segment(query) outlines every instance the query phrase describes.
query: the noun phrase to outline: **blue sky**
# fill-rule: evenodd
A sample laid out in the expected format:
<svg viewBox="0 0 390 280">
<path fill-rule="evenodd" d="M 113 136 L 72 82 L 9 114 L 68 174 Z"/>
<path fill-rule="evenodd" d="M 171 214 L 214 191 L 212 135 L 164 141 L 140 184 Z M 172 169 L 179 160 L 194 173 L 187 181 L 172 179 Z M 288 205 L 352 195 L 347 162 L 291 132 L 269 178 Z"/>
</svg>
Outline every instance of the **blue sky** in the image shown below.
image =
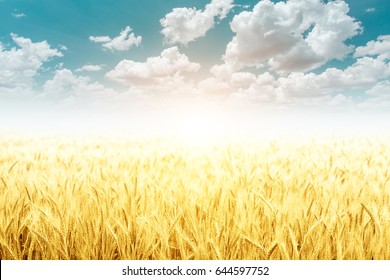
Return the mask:
<svg viewBox="0 0 390 280">
<path fill-rule="evenodd" d="M 316 0 L 263 1 L 203 0 L 193 1 L 119 0 L 115 1 L 37 0 L 1 0 L 0 5 L 0 109 L 0 116 L 21 115 L 37 111 L 85 113 L 89 111 L 122 112 L 141 111 L 145 108 L 156 111 L 178 107 L 248 109 L 256 111 L 301 111 L 308 110 L 334 112 L 380 112 L 385 115 L 390 109 L 390 22 L 388 18 L 390 2 L 385 0 L 324 1 Z"/>
</svg>

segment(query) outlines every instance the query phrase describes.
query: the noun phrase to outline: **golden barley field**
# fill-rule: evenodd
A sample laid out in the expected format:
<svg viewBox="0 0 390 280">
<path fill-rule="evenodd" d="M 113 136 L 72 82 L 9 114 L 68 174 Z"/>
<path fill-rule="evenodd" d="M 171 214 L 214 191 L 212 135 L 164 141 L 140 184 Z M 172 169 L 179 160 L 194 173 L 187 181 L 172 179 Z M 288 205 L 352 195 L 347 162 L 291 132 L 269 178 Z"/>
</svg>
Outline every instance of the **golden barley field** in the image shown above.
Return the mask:
<svg viewBox="0 0 390 280">
<path fill-rule="evenodd" d="M 195 144 L 168 138 L 145 139 L 128 137 L 76 136 L 29 136 L 3 132 L 0 138 L 0 259 L 74 259 L 93 260 L 100 259 L 163 260 L 219 259 L 223 260 L 270 259 L 279 260 L 296 259 L 325 260 L 334 259 L 390 259 L 390 139 L 385 137 L 374 139 L 362 137 L 341 137 L 313 138 L 296 141 L 287 139 L 249 140 L 203 144 Z"/>
</svg>

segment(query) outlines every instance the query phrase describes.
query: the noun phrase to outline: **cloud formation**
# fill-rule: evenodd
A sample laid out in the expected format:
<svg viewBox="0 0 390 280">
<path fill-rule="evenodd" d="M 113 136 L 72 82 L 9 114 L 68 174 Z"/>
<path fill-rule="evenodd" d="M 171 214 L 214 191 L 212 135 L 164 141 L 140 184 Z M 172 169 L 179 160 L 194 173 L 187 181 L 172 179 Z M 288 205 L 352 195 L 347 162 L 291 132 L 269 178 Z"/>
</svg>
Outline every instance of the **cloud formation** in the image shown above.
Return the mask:
<svg viewBox="0 0 390 280">
<path fill-rule="evenodd" d="M 356 19 L 348 15 L 349 9 L 348 4 L 343 1 L 332 1 L 325 3 L 320 0 L 313 0 L 303 1 L 293 0 L 275 3 L 268 0 L 262 0 L 255 5 L 252 11 L 244 11 L 234 17 L 231 23 L 231 29 L 236 34 L 227 46 L 224 58 L 225 62 L 233 65 L 238 69 L 254 66 L 258 67 L 267 66 L 276 71 L 283 72 L 308 71 L 319 67 L 332 59 L 341 59 L 353 50 L 353 46 L 347 45 L 345 41 L 354 36 L 361 30 L 361 25 Z"/>
<path fill-rule="evenodd" d="M 378 111 L 378 109 L 385 109 L 387 113 L 390 106 L 390 82 L 389 80 L 385 80 L 378 83 L 374 86 L 365 92 L 367 93 L 368 99 L 362 102 L 357 105 L 359 109 L 365 109 Z"/>
<path fill-rule="evenodd" d="M 197 72 L 200 68 L 200 64 L 192 62 L 190 62 L 187 56 L 179 52 L 178 47 L 172 47 L 163 50 L 160 56 L 154 57 L 150 57 L 144 62 L 138 62 L 130 60 L 123 60 L 117 64 L 117 66 L 105 75 L 110 79 L 125 85 L 136 86 L 150 86 L 162 84 L 170 82 L 173 79 L 177 80 L 182 78 L 182 72 Z"/>
<path fill-rule="evenodd" d="M 6 51 L 0 42 L 0 88 L 17 88 L 15 87 L 23 88 L 30 87 L 33 83 L 33 79 L 44 63 L 55 57 L 63 57 L 62 53 L 56 49 L 52 49 L 49 44 L 45 41 L 34 43 L 28 38 L 21 37 L 15 34 L 11 33 L 12 39 L 17 46 Z"/>
<path fill-rule="evenodd" d="M 379 37 L 375 40 L 370 41 L 364 46 L 357 47 L 354 54 L 354 57 L 373 56 L 379 56 L 380 59 L 390 59 L 390 35 L 384 35 Z"/>
<path fill-rule="evenodd" d="M 99 71 L 103 68 L 102 67 L 101 65 L 97 65 L 87 64 L 75 70 L 77 72 L 87 71 L 88 72 L 94 72 Z"/>
<path fill-rule="evenodd" d="M 309 73 L 305 74 L 300 72 L 296 73 L 292 73 L 288 76 L 279 78 L 280 85 L 289 96 L 298 97 L 314 97 L 328 94 L 346 89 L 366 88 L 372 86 L 377 83 L 377 82 L 390 77 L 390 65 L 380 60 L 368 57 L 364 57 L 359 59 L 352 65 L 343 70 L 335 68 L 329 68 L 320 74 Z"/>
<path fill-rule="evenodd" d="M 92 80 L 86 76 L 77 76 L 70 70 L 65 68 L 56 71 L 53 78 L 51 80 L 47 80 L 43 86 L 42 96 L 47 99 L 56 100 L 61 100 L 65 104 L 80 104 L 87 102 L 91 104 L 95 103 L 99 104 L 106 98 L 114 97 L 115 93 L 112 89 L 107 88 L 98 82 Z"/>
<path fill-rule="evenodd" d="M 96 43 L 102 43 L 102 47 L 111 51 L 125 51 L 129 50 L 132 46 L 138 46 L 140 45 L 142 40 L 142 36 L 137 36 L 133 33 L 131 28 L 130 26 L 126 26 L 120 33 L 117 37 L 113 38 L 112 38 L 108 36 L 91 36 L 90 35 L 89 40 Z"/>
<path fill-rule="evenodd" d="M 371 96 L 388 96 L 386 97 L 390 99 L 390 82 L 389 80 L 385 80 L 380 82 L 373 87 L 367 91 L 367 94 Z"/>
<path fill-rule="evenodd" d="M 212 0 L 211 3 L 207 4 L 204 10 L 198 10 L 194 8 L 175 8 L 162 19 L 160 21 L 163 28 L 161 32 L 165 36 L 165 41 L 169 44 L 181 44 L 186 45 L 190 42 L 194 41 L 198 38 L 203 37 L 208 31 L 214 27 L 216 17 L 221 20 L 226 17 L 226 16 L 233 6 L 233 0 Z"/>
<path fill-rule="evenodd" d="M 331 67 L 318 74 L 315 73 L 293 72 L 285 76 L 278 77 L 267 72 L 258 75 L 248 72 L 234 72 L 233 68 L 228 68 L 226 64 L 213 67 L 211 71 L 214 77 L 205 79 L 198 84 L 198 88 L 203 92 L 210 94 L 217 94 L 229 96 L 236 101 L 247 102 L 252 105 L 268 103 L 291 106 L 316 103 L 325 105 L 336 106 L 351 104 L 352 100 L 343 94 L 346 90 L 366 90 L 369 95 L 379 95 L 379 92 L 388 91 L 388 80 L 390 77 L 390 64 L 378 58 L 368 57 L 357 58 L 355 63 L 348 67 L 342 70 L 337 68 Z"/>
<path fill-rule="evenodd" d="M 24 17 L 26 17 L 26 14 L 15 11 L 15 12 L 12 13 L 12 16 L 18 19 Z"/>
</svg>

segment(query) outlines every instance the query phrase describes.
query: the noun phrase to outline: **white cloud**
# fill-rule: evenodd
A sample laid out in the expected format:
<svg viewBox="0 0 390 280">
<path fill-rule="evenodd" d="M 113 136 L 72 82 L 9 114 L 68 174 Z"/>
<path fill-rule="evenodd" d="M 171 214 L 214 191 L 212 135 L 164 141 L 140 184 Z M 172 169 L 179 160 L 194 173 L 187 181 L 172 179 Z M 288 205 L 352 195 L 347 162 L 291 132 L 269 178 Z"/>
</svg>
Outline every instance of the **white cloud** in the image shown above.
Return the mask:
<svg viewBox="0 0 390 280">
<path fill-rule="evenodd" d="M 243 88 L 247 87 L 255 82 L 258 78 L 253 73 L 245 72 L 235 72 L 237 73 L 233 73 L 231 77 L 231 82 L 232 86 L 239 88 Z"/>
<path fill-rule="evenodd" d="M 368 13 L 372 13 L 376 11 L 376 9 L 374 8 L 367 8 L 365 11 Z"/>
<path fill-rule="evenodd" d="M 60 50 L 66 51 L 69 49 L 64 45 L 60 44 L 59 47 Z"/>
<path fill-rule="evenodd" d="M 315 80 L 311 81 L 312 75 L 308 76 L 303 73 L 293 73 L 287 78 L 282 78 L 276 79 L 267 72 L 259 75 L 256 81 L 246 88 L 239 88 L 230 95 L 230 99 L 237 103 L 245 104 L 245 107 L 254 107 L 267 104 L 268 108 L 287 110 L 288 109 L 309 107 L 340 107 L 353 105 L 353 101 L 351 97 L 346 96 L 342 93 L 338 93 L 333 90 L 323 89 Z"/>
<path fill-rule="evenodd" d="M 355 63 L 344 70 L 341 70 L 333 68 L 328 68 L 323 74 L 319 75 L 326 76 L 328 85 L 329 88 L 356 88 L 369 86 L 379 81 L 390 77 L 390 65 L 386 63 L 379 59 L 375 59 L 370 57 L 364 57 L 358 59 Z"/>
<path fill-rule="evenodd" d="M 347 105 L 352 105 L 353 103 L 352 98 L 344 95 L 342 94 L 337 94 L 337 95 L 331 98 L 330 99 L 327 103 L 329 105 L 335 107 L 341 107 Z"/>
<path fill-rule="evenodd" d="M 43 87 L 43 93 L 41 97 L 43 97 L 49 100 L 67 100 L 68 103 L 81 103 L 86 100 L 90 102 L 100 103 L 106 98 L 114 95 L 114 90 L 107 88 L 98 82 L 93 82 L 89 77 L 85 76 L 78 76 L 74 74 L 71 70 L 65 68 L 56 71 L 54 77 L 50 80 L 46 81 Z"/>
<path fill-rule="evenodd" d="M 233 72 L 232 70 L 224 66 L 226 65 L 219 65 L 214 67 L 209 71 L 215 76 L 213 77 L 207 78 L 199 82 L 198 87 L 204 94 L 221 95 L 225 95 L 233 93 L 242 88 L 246 88 L 250 87 L 254 83 L 255 83 L 257 78 L 255 74 L 247 72 Z"/>
<path fill-rule="evenodd" d="M 215 95 L 219 95 L 228 96 L 229 94 L 233 94 L 235 91 L 231 84 L 225 81 L 212 77 L 204 79 L 197 84 L 197 87 L 200 91 L 202 95 L 209 97 Z"/>
<path fill-rule="evenodd" d="M 54 76 L 53 79 L 46 81 L 44 85 L 43 86 L 44 92 L 57 93 L 72 92 L 75 88 L 79 88 L 89 84 L 91 80 L 87 77 L 83 77 L 75 76 L 72 72 L 71 70 L 65 68 L 56 71 Z"/>
<path fill-rule="evenodd" d="M 306 74 L 301 72 L 295 72 L 290 74 L 286 77 L 282 77 L 278 79 L 278 85 L 284 94 L 288 98 L 308 98 L 317 97 L 325 95 L 329 93 L 328 88 L 328 81 L 326 76 L 318 75 L 311 73 Z"/>
<path fill-rule="evenodd" d="M 345 41 L 354 36 L 360 31 L 360 23 L 348 15 L 349 7 L 344 1 L 331 1 L 326 4 L 320 0 L 311 0 L 303 1 L 293 0 L 275 3 L 268 0 L 258 1 L 252 11 L 244 11 L 234 17 L 231 23 L 231 29 L 236 34 L 227 46 L 224 58 L 225 62 L 235 66 L 236 70 L 249 66 L 261 67 L 267 64 L 274 70 L 282 72 L 305 71 L 314 69 L 333 59 L 341 59 L 353 50 L 353 46 L 346 45 Z"/>
<path fill-rule="evenodd" d="M 386 79 L 390 78 L 390 65 L 382 60 L 377 58 L 368 57 L 358 58 L 354 64 L 343 70 L 335 68 L 329 68 L 319 74 L 312 73 L 294 72 L 278 78 L 267 72 L 257 76 L 252 73 L 246 72 L 236 72 L 226 64 L 215 66 L 210 70 L 214 77 L 206 79 L 200 82 L 198 86 L 200 90 L 210 94 L 215 93 L 222 95 L 229 95 L 235 100 L 240 100 L 247 101 L 254 104 L 259 103 L 271 103 L 292 106 L 299 105 L 322 104 L 328 106 L 336 106 L 351 105 L 353 99 L 342 94 L 347 90 L 355 89 L 363 91 Z M 383 87 L 379 88 L 379 83 L 376 89 L 384 92 Z M 386 87 L 388 82 L 383 82 Z M 374 94 L 372 89 L 369 94 Z"/>
<path fill-rule="evenodd" d="M 34 43 L 28 38 L 20 37 L 15 34 L 11 34 L 12 39 L 18 48 L 14 47 L 9 50 L 4 50 L 4 49 L 0 42 L 0 87 L 12 88 L 21 87 L 30 87 L 33 83 L 33 78 L 41 68 L 44 62 L 48 61 L 54 57 L 63 57 L 62 53 L 56 49 L 52 49 L 49 44 L 45 41 Z"/>
<path fill-rule="evenodd" d="M 84 71 L 93 72 L 99 71 L 103 68 L 102 67 L 101 65 L 96 65 L 89 64 L 85 65 L 75 70 L 76 72 L 80 72 Z"/>
<path fill-rule="evenodd" d="M 129 50 L 134 44 L 134 46 L 138 46 L 140 45 L 142 40 L 142 36 L 137 36 L 133 33 L 131 28 L 128 26 L 120 32 L 119 36 L 112 38 L 108 36 L 91 36 L 90 35 L 89 40 L 96 43 L 103 43 L 102 46 L 104 48 L 113 51 L 124 51 Z"/>
<path fill-rule="evenodd" d="M 207 96 L 224 96 L 234 104 L 237 102 L 238 107 L 240 102 L 250 102 L 247 105 L 262 103 L 278 103 L 282 102 L 282 92 L 278 84 L 278 80 L 268 72 L 256 76 L 255 74 L 248 72 L 232 72 L 230 68 L 225 67 L 226 65 L 212 67 L 211 71 L 214 76 L 203 80 L 199 82 L 197 88 L 200 93 Z"/>
<path fill-rule="evenodd" d="M 210 73 L 214 75 L 217 78 L 221 80 L 229 80 L 231 76 L 235 71 L 233 65 L 229 64 L 223 64 L 219 65 L 215 65 L 210 69 Z"/>
<path fill-rule="evenodd" d="M 89 36 L 89 40 L 96 43 L 106 43 L 112 41 L 112 39 L 108 36 Z"/>
<path fill-rule="evenodd" d="M 303 98 L 323 96 L 349 89 L 363 89 L 373 85 L 379 81 L 390 77 L 390 65 L 378 59 L 366 57 L 357 60 L 357 62 L 343 70 L 333 68 L 329 68 L 320 74 L 295 72 L 290 74 L 286 77 L 278 78 L 279 86 L 288 97 L 298 97 Z"/>
<path fill-rule="evenodd" d="M 380 82 L 367 91 L 367 94 L 371 96 L 388 96 L 386 97 L 390 98 L 390 82 L 389 80 L 385 80 L 385 81 Z"/>
<path fill-rule="evenodd" d="M 190 42 L 195 41 L 197 38 L 205 36 L 208 31 L 214 27 L 216 17 L 224 19 L 233 6 L 233 0 L 212 0 L 211 3 L 207 4 L 204 10 L 198 10 L 194 8 L 175 8 L 162 19 L 160 21 L 163 28 L 161 32 L 164 36 L 167 43 L 172 44 L 181 44 L 186 45 Z"/>
<path fill-rule="evenodd" d="M 366 92 L 369 98 L 358 104 L 357 105 L 359 109 L 372 110 L 376 112 L 381 109 L 385 109 L 387 113 L 388 112 L 390 108 L 390 82 L 389 80 L 385 80 L 378 83 L 368 90 Z"/>
<path fill-rule="evenodd" d="M 12 13 L 12 16 L 16 18 L 19 18 L 26 17 L 26 14 L 14 11 L 16 12 Z"/>
<path fill-rule="evenodd" d="M 390 59 L 390 35 L 382 35 L 377 38 L 377 40 L 374 40 L 370 41 L 364 46 L 357 47 L 354 54 L 355 57 L 370 56 L 377 56 L 377 55 L 382 59 Z"/>
<path fill-rule="evenodd" d="M 281 102 L 281 98 L 283 98 L 281 89 L 277 86 L 277 81 L 270 73 L 266 72 L 266 73 L 258 75 L 258 77 L 246 88 L 239 88 L 233 96 L 235 98 L 242 98 L 251 102 L 258 103 L 276 103 Z"/>
<path fill-rule="evenodd" d="M 178 47 L 172 47 L 162 51 L 161 55 L 157 57 L 150 57 L 144 62 L 137 62 L 130 60 L 123 60 L 112 70 L 105 75 L 110 79 L 126 85 L 135 86 L 152 86 L 170 83 L 174 80 L 178 81 L 183 78 L 181 74 L 184 72 L 195 72 L 200 69 L 200 65 L 197 63 L 190 62 L 187 56 L 179 52 Z M 173 87 L 175 87 L 173 82 Z"/>
</svg>

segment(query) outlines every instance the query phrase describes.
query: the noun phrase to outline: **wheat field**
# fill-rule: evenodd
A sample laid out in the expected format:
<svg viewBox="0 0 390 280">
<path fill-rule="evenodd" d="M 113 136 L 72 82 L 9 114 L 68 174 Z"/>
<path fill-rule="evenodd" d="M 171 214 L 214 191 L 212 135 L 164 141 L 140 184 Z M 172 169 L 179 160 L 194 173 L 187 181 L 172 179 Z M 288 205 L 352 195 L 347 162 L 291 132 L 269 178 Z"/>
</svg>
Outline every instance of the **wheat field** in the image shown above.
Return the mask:
<svg viewBox="0 0 390 280">
<path fill-rule="evenodd" d="M 167 260 L 217 259 L 221 260 L 268 259 L 284 260 L 291 259 L 351 259 L 390 259 L 390 139 L 385 137 L 374 139 L 351 137 L 310 138 L 297 141 L 286 139 L 261 140 L 257 139 L 208 144 L 195 144 L 173 139 L 144 139 L 127 137 L 45 136 L 28 136 L 2 132 L 0 139 L 0 259 L 72 259 L 95 260 L 100 259 Z"/>
</svg>

